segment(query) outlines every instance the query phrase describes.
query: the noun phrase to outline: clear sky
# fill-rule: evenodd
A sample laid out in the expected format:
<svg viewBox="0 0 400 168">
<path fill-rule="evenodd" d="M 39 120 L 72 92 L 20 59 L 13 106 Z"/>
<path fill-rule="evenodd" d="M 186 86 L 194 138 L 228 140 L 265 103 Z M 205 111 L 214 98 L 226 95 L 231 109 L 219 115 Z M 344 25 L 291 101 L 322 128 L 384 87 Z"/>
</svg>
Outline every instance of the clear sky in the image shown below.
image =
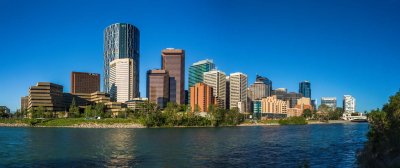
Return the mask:
<svg viewBox="0 0 400 168">
<path fill-rule="evenodd" d="M 20 106 L 20 97 L 28 94 L 28 88 L 40 81 L 48 81 L 63 85 L 65 93 L 70 91 L 70 71 L 103 73 L 103 29 L 112 23 L 125 22 L 137 26 L 141 33 L 140 95 L 145 96 L 145 72 L 150 69 L 160 67 L 161 60 L 160 51 L 164 48 L 181 48 L 186 50 L 186 77 L 189 65 L 204 58 L 213 59 L 219 69 L 227 73 L 240 72 L 248 74 L 250 84 L 254 82 L 256 73 L 265 76 L 273 80 L 273 88 L 285 87 L 290 91 L 298 91 L 298 83 L 303 80 L 309 80 L 312 84 L 312 97 L 319 100 L 324 96 L 338 97 L 338 106 L 342 106 L 342 98 L 345 93 L 357 98 L 357 110 L 362 111 L 380 107 L 400 88 L 400 0 L 362 0 L 356 1 L 344 0 L 197 0 L 162 1 L 158 0 L 123 1 L 115 0 L 67 0 L 63 1 L 45 0 L 0 0 L 0 56 L 1 60 L 0 105 L 6 105 L 14 111 Z"/>
</svg>

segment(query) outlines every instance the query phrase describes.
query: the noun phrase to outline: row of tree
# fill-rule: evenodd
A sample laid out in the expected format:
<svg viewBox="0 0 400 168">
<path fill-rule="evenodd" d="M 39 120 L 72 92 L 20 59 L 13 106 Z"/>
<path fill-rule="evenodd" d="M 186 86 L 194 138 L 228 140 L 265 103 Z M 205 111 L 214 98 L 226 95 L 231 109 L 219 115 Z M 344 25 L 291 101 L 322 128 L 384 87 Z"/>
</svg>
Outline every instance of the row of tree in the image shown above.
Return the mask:
<svg viewBox="0 0 400 168">
<path fill-rule="evenodd" d="M 308 119 L 314 119 L 326 121 L 327 120 L 338 120 L 342 117 L 344 112 L 343 109 L 343 108 L 338 107 L 334 109 L 324 104 L 322 104 L 318 107 L 318 111 L 316 110 L 313 111 L 309 109 L 305 109 L 303 112 L 303 117 L 307 118 Z M 318 112 L 319 110 L 319 114 Z"/>
</svg>

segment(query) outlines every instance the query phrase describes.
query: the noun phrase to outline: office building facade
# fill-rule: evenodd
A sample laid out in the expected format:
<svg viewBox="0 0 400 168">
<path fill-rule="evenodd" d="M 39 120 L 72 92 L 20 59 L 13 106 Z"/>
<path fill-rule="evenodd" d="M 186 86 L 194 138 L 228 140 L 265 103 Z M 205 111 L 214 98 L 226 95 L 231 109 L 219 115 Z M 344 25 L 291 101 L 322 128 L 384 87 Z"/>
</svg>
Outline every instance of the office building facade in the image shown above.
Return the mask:
<svg viewBox="0 0 400 168">
<path fill-rule="evenodd" d="M 190 99 L 190 103 L 191 111 L 194 112 L 209 112 L 209 106 L 215 104 L 215 100 L 213 94 L 213 88 L 203 83 L 198 83 L 191 87 L 190 88 L 190 94 L 191 98 Z"/>
<path fill-rule="evenodd" d="M 230 80 L 229 98 L 230 104 L 230 109 L 235 108 L 239 108 L 238 104 L 240 101 L 241 106 L 243 106 L 246 108 L 242 108 L 242 112 L 246 111 L 247 103 L 247 90 L 248 80 L 247 75 L 239 72 L 235 73 L 230 74 L 229 80 Z"/>
<path fill-rule="evenodd" d="M 333 110 L 335 110 L 337 106 L 337 101 L 336 97 L 322 97 L 321 100 L 321 106 L 322 104 L 326 105 Z"/>
<path fill-rule="evenodd" d="M 129 100 L 131 100 L 137 96 L 138 96 L 137 90 L 135 88 L 135 82 L 136 82 L 134 73 L 131 73 L 136 70 L 136 66 L 134 60 L 130 58 L 124 58 L 122 59 L 115 59 L 114 61 L 110 62 L 110 69 L 109 80 L 110 96 L 112 101 L 120 102 L 123 103 Z"/>
<path fill-rule="evenodd" d="M 63 97 L 63 86 L 56 84 L 48 82 L 38 82 L 36 86 L 33 86 L 29 88 L 28 110 L 34 110 L 34 108 L 42 107 L 47 111 L 57 112 L 61 111 L 65 111 L 67 110 L 64 104 Z"/>
<path fill-rule="evenodd" d="M 139 51 L 140 45 L 140 33 L 138 28 L 130 24 L 124 23 L 116 23 L 107 27 L 104 31 L 104 92 L 109 93 L 111 89 L 109 84 L 110 70 L 110 63 L 116 59 L 129 58 L 133 59 L 133 64 L 135 65 L 135 69 L 131 72 L 134 80 L 133 85 L 133 97 L 139 97 L 139 75 L 140 49 Z"/>
<path fill-rule="evenodd" d="M 299 83 L 299 93 L 303 95 L 303 97 L 311 98 L 311 83 L 308 81 L 303 81 Z"/>
<path fill-rule="evenodd" d="M 189 88 L 195 85 L 195 84 L 203 82 L 203 73 L 206 72 L 210 71 L 213 69 L 215 69 L 215 65 L 212 60 L 211 60 L 205 59 L 207 60 L 202 60 L 192 64 L 189 68 Z"/>
<path fill-rule="evenodd" d="M 262 83 L 266 85 L 266 91 L 265 89 L 266 95 L 266 97 L 271 96 L 272 92 L 271 94 L 272 90 L 272 80 L 271 80 L 266 77 L 260 76 L 261 75 L 256 75 L 256 81 L 254 82 Z"/>
<path fill-rule="evenodd" d="M 269 96 L 271 97 L 262 98 L 261 102 L 262 104 L 262 113 L 270 113 L 285 114 L 287 113 L 288 103 L 288 101 L 279 100 L 276 96 Z"/>
<path fill-rule="evenodd" d="M 147 80 L 146 89 L 147 93 L 146 95 L 150 102 L 156 103 L 160 108 L 165 108 L 169 100 L 169 82 L 170 78 L 168 73 L 166 70 L 162 70 L 154 69 L 155 70 L 151 70 L 147 71 Z"/>
<path fill-rule="evenodd" d="M 169 77 L 169 100 L 170 102 L 174 102 L 178 104 L 184 104 L 185 100 L 184 96 L 185 96 L 184 88 L 185 70 L 185 51 L 181 49 L 178 49 L 169 48 L 162 50 L 162 69 L 168 71 Z"/>
<path fill-rule="evenodd" d="M 95 92 L 100 91 L 100 74 L 94 73 L 76 72 L 72 72 L 71 75 L 71 87 L 70 92 L 73 93 L 91 93 Z"/>
<path fill-rule="evenodd" d="M 226 109 L 226 76 L 224 72 L 217 70 L 211 70 L 213 71 L 205 72 L 203 75 L 204 83 L 207 85 L 212 87 L 213 89 L 213 95 L 216 99 L 216 103 L 218 107 L 222 109 Z"/>
</svg>

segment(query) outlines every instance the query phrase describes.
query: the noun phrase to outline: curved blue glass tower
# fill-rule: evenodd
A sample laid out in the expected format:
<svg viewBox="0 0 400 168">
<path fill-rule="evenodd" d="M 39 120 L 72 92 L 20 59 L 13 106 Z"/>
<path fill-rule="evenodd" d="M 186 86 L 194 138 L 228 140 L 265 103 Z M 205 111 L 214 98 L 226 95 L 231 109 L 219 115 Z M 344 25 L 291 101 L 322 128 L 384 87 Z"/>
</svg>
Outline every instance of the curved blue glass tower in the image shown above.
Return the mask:
<svg viewBox="0 0 400 168">
<path fill-rule="evenodd" d="M 104 31 L 104 88 L 104 92 L 110 93 L 109 78 L 110 73 L 110 69 L 109 65 L 112 60 L 123 58 L 129 58 L 133 59 L 133 64 L 135 64 L 135 69 L 132 73 L 134 79 L 133 86 L 134 89 L 133 94 L 134 97 L 139 97 L 139 67 L 140 54 L 139 50 L 140 46 L 140 33 L 138 28 L 130 24 L 124 23 L 116 23 L 107 27 Z"/>
</svg>

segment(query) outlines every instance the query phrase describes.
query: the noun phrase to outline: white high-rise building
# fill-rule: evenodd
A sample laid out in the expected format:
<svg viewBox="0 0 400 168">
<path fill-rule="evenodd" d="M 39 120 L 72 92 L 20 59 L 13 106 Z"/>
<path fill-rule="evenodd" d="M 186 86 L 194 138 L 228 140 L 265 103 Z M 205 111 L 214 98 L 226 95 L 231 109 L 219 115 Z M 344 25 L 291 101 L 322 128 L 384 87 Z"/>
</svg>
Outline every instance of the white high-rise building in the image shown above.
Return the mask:
<svg viewBox="0 0 400 168">
<path fill-rule="evenodd" d="M 238 103 L 240 102 L 241 105 L 245 107 L 246 107 L 247 101 L 247 92 L 248 80 L 247 75 L 239 72 L 235 73 L 230 74 L 230 92 L 229 90 L 230 97 L 229 95 L 230 101 L 230 108 L 239 108 Z M 245 108 L 240 108 L 244 110 L 239 112 L 245 112 Z"/>
<path fill-rule="evenodd" d="M 116 59 L 111 62 L 110 63 L 110 75 L 109 82 L 110 94 L 111 100 L 119 102 L 125 102 L 134 98 L 136 94 L 135 93 L 134 82 L 136 81 L 135 77 L 137 77 L 131 72 L 136 70 L 136 67 L 135 62 L 133 59 L 129 58 L 124 58 L 122 59 Z"/>
<path fill-rule="evenodd" d="M 344 113 L 355 113 L 356 111 L 356 99 L 350 95 L 344 95 L 343 102 L 343 107 Z"/>
<path fill-rule="evenodd" d="M 226 76 L 224 72 L 217 70 L 211 70 L 213 71 L 205 72 L 203 74 L 203 80 L 205 84 L 212 87 L 213 89 L 213 94 L 216 99 L 216 103 L 217 103 L 219 108 L 226 109 Z"/>
</svg>

